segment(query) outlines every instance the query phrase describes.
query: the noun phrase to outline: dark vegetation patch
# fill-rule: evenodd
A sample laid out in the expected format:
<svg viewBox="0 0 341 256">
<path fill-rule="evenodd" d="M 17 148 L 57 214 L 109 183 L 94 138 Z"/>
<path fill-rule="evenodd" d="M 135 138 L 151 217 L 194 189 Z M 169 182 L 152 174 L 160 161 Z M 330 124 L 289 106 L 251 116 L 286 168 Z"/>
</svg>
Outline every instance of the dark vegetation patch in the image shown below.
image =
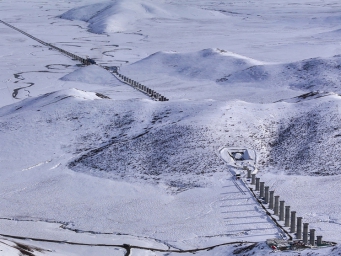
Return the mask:
<svg viewBox="0 0 341 256">
<path fill-rule="evenodd" d="M 163 182 L 177 191 L 182 191 L 192 187 L 202 186 L 200 176 L 220 170 L 224 163 L 217 154 L 217 148 L 222 144 L 211 138 L 211 130 L 206 127 L 187 125 L 181 123 L 179 119 L 185 114 L 181 112 L 172 113 L 166 109 L 161 109 L 151 113 L 147 116 L 140 117 L 136 112 L 129 112 L 118 114 L 112 114 L 108 120 L 100 126 L 99 131 L 80 135 L 74 145 L 77 154 L 82 153 L 80 157 L 69 164 L 69 168 L 75 171 L 110 179 L 123 180 L 128 180 L 133 182 L 144 181 L 155 183 Z M 176 119 L 174 115 L 180 115 Z M 102 141 L 99 146 L 98 141 Z"/>
<path fill-rule="evenodd" d="M 104 99 L 109 99 L 111 98 L 105 95 L 100 93 L 96 93 L 96 96 L 101 98 Z"/>
<path fill-rule="evenodd" d="M 147 131 L 130 139 L 122 140 L 114 140 L 107 146 L 94 150 L 75 161 L 70 164 L 70 168 L 76 171 L 83 172 L 96 171 L 98 175 L 118 179 L 124 178 L 128 176 L 151 181 L 157 181 L 159 176 L 167 175 L 166 182 L 169 186 L 176 188 L 180 191 L 193 187 L 201 186 L 194 180 L 181 179 L 181 175 L 188 174 L 195 174 L 199 175 L 214 171 L 222 162 L 212 149 L 206 147 L 206 140 L 201 139 L 205 136 L 205 130 L 195 129 L 189 126 L 182 126 L 175 124 L 169 126 L 154 130 Z"/>
<path fill-rule="evenodd" d="M 331 91 L 340 91 L 341 77 L 340 71 L 341 63 L 341 59 L 338 55 L 328 59 L 318 58 L 314 58 L 289 64 L 285 66 L 286 70 L 290 71 L 290 85 L 295 88 L 302 89 L 316 90 Z"/>
<path fill-rule="evenodd" d="M 321 104 L 306 112 L 301 113 L 301 115 L 281 120 L 276 137 L 269 144 L 270 147 L 269 162 L 278 167 L 278 169 L 283 170 L 289 174 L 295 174 L 321 176 L 335 175 L 340 174 L 339 167 L 341 163 L 339 156 L 341 152 L 340 139 L 341 139 L 339 131 L 340 121 L 338 110 L 335 106 L 333 108 L 326 103 Z"/>
<path fill-rule="evenodd" d="M 246 253 L 254 249 L 257 245 L 257 243 L 255 243 L 244 247 L 235 249 L 233 252 L 233 254 L 237 255 Z"/>
<path fill-rule="evenodd" d="M 10 242 L 15 244 L 14 245 L 10 245 L 6 243 L 2 242 L 0 243 L 3 243 L 19 251 L 20 252 L 20 256 L 35 256 L 34 252 L 38 252 L 43 253 L 47 251 L 47 250 L 42 249 L 37 247 L 24 244 L 12 241 Z"/>
</svg>

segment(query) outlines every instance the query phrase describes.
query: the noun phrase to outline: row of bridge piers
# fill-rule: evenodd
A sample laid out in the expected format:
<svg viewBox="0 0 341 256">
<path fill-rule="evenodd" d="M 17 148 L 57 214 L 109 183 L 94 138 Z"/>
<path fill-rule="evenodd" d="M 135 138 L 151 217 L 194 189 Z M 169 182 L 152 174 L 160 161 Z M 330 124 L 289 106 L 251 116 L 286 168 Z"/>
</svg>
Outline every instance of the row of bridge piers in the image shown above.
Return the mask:
<svg viewBox="0 0 341 256">
<path fill-rule="evenodd" d="M 169 99 L 153 90 L 119 73 L 117 67 L 115 67 L 112 69 L 108 67 L 104 67 L 96 63 L 95 60 L 88 58 L 85 59 L 72 53 L 67 51 L 48 43 L 41 40 L 15 27 L 1 20 L 0 19 L 0 23 L 2 23 L 15 30 L 27 36 L 43 45 L 44 45 L 52 49 L 56 50 L 73 59 L 76 60 L 80 61 L 82 64 L 87 65 L 97 65 L 111 72 L 117 78 L 121 81 L 129 85 L 147 95 L 154 100 L 159 101 L 168 101 Z"/>
<path fill-rule="evenodd" d="M 312 246 L 322 246 L 322 236 L 317 236 L 315 241 L 315 229 L 309 229 L 309 223 L 301 223 L 304 217 L 296 217 L 296 211 L 291 211 L 290 206 L 285 204 L 285 200 L 280 200 L 280 196 L 276 195 L 274 190 L 270 190 L 270 187 L 265 185 L 265 182 L 260 181 L 260 178 L 256 177 L 256 174 L 251 174 L 251 170 L 247 170 L 247 176 L 248 180 L 251 180 L 251 185 L 254 185 L 254 190 L 259 192 L 259 199 L 263 200 L 263 204 L 268 205 L 267 208 L 274 211 L 274 215 L 278 216 L 279 221 L 284 221 L 284 227 L 288 228 L 290 233 L 296 234 L 296 239 L 303 240 L 303 244 L 309 244 Z M 302 230 L 302 224 L 304 225 Z"/>
<path fill-rule="evenodd" d="M 123 75 L 119 73 L 118 73 L 117 69 L 114 71 L 112 71 L 113 74 L 122 81 L 136 89 L 144 93 L 153 99 L 157 101 L 167 101 L 170 99 L 168 99 L 162 95 L 144 85 L 143 85 L 138 82 Z"/>
</svg>

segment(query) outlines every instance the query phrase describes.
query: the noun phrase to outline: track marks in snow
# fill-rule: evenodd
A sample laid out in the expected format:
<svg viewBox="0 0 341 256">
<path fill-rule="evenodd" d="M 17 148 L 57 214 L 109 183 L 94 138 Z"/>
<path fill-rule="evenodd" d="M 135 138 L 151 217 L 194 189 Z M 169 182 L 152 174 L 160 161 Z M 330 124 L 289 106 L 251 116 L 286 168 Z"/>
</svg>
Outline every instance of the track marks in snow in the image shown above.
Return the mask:
<svg viewBox="0 0 341 256">
<path fill-rule="evenodd" d="M 246 195 L 245 191 L 242 189 L 236 180 L 232 179 L 232 181 L 238 189 L 242 194 Z"/>
<path fill-rule="evenodd" d="M 53 160 L 49 160 L 42 162 L 27 168 L 22 169 L 22 171 L 26 171 L 40 166 L 48 163 L 52 161 Z"/>
<path fill-rule="evenodd" d="M 238 183 L 232 176 L 228 181 L 229 183 L 222 187 L 227 190 L 221 194 L 220 202 L 221 214 L 223 217 L 226 227 L 227 235 L 232 236 L 241 237 L 263 235 L 265 236 L 270 235 L 274 236 L 278 233 L 273 223 L 267 219 L 265 212 L 261 210 L 251 194 L 243 189 L 244 184 L 239 185 Z"/>
</svg>

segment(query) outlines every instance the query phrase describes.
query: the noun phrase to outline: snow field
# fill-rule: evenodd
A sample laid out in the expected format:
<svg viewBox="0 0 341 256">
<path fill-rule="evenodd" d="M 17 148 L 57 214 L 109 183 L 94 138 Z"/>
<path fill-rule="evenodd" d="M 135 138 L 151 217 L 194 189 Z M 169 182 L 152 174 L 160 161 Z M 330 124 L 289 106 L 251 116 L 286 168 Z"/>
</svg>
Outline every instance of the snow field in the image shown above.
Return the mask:
<svg viewBox="0 0 341 256">
<path fill-rule="evenodd" d="M 280 2 L 268 0 L 261 4 L 256 1 L 228 3 L 217 1 L 147 1 L 121 1 L 97 3 L 89 0 L 78 2 L 33 3 L 1 1 L 1 18 L 43 40 L 81 56 L 89 55 L 102 65 L 121 65 L 122 73 L 161 93 L 172 101 L 160 104 L 149 100 L 96 67 L 82 68 L 64 56 L 40 46 L 9 28 L 1 28 L 0 49 L 2 76 L 0 80 L 0 126 L 1 218 L 13 218 L 19 221 L 0 220 L 1 231 L 17 235 L 76 240 L 109 241 L 113 239 L 119 243 L 144 244 L 163 247 L 191 248 L 239 240 L 261 241 L 276 236 L 278 232 L 250 196 L 236 189 L 227 167 L 219 157 L 218 148 L 240 146 L 254 149 L 259 157 L 258 166 L 263 180 L 275 183 L 277 193 L 326 238 L 333 241 L 339 241 L 339 205 L 332 198 L 338 198 L 339 134 L 339 44 L 338 29 L 340 4 L 335 1 Z M 125 255 L 123 250 L 55 245 L 47 245 L 61 255 Z M 231 254 L 233 248 L 225 246 L 197 253 L 201 255 L 218 255 Z M 261 243 L 240 255 L 265 255 L 271 252 Z M 163 255 L 135 249 L 131 255 Z M 320 255 L 338 255 L 338 248 L 332 252 L 328 249 L 319 251 Z M 1 244 L 5 250 L 16 255 L 14 248 Z M 38 247 L 46 248 L 46 244 L 36 243 Z M 89 34 L 87 28 L 94 32 L 105 34 Z M 92 231 L 88 233 L 78 233 L 74 231 Z"/>
</svg>

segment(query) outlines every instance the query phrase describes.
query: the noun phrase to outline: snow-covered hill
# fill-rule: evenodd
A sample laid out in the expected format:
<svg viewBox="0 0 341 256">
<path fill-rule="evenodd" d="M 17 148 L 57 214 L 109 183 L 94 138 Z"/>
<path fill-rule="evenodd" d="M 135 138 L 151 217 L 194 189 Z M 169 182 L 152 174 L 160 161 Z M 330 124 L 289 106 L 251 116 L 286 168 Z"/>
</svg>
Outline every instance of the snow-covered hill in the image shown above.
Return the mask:
<svg viewBox="0 0 341 256">
<path fill-rule="evenodd" d="M 204 49 L 196 52 L 186 52 L 182 53 L 174 52 L 157 52 L 141 60 L 121 68 L 123 73 L 137 80 L 150 84 L 152 88 L 165 94 L 172 99 L 209 100 L 218 100 L 222 101 L 239 99 L 247 102 L 268 103 L 273 102 L 303 94 L 305 91 L 299 89 L 293 90 L 288 83 L 282 82 L 277 84 L 280 79 L 280 75 L 276 73 L 279 64 L 266 63 L 220 49 Z M 235 81 L 230 83 L 226 82 L 225 77 L 235 76 L 242 73 L 241 77 L 245 81 Z M 273 77 L 271 81 L 264 81 L 264 74 L 271 72 Z M 259 71 L 247 76 L 248 71 L 255 69 Z"/>
<path fill-rule="evenodd" d="M 217 82 L 224 84 L 233 84 L 237 83 L 244 84 L 254 83 L 273 84 L 280 86 L 289 86 L 294 89 L 313 91 L 316 90 L 333 92 L 337 93 L 341 93 L 340 80 L 341 82 L 340 69 L 341 59 L 339 55 L 328 58 L 314 58 L 291 63 L 286 64 L 268 65 L 263 65 L 253 66 L 227 75 L 217 80 Z"/>
<path fill-rule="evenodd" d="M 7 237 L 8 241 L 1 234 L 30 238 L 53 239 L 51 243 L 29 239 L 22 242 L 33 255 L 125 255 L 127 244 L 144 247 L 131 249 L 131 255 L 179 255 L 175 250 L 198 249 L 196 255 L 271 255 L 271 250 L 263 244 L 266 238 L 282 237 L 281 233 L 241 182 L 233 179 L 235 171 L 220 158 L 219 150 L 223 147 L 249 148 L 255 151 L 258 176 L 274 190 L 326 240 L 341 242 L 340 189 L 340 136 L 340 52 L 338 30 L 340 3 L 336 1 L 296 1 L 280 2 L 276 0 L 237 2 L 208 1 L 204 0 L 130 1 L 126 0 L 97 2 L 92 0 L 46 2 L 8 1 L 0 1 L 0 18 L 59 47 L 84 57 L 88 56 L 103 66 L 119 66 L 119 72 L 165 95 L 170 101 L 156 102 L 118 80 L 99 66 L 84 67 L 1 24 L 0 53 L 1 59 L 0 97 L 0 249 L 11 255 L 20 255 L 19 238 Z M 329 248 L 315 251 L 315 255 L 338 255 L 340 250 L 339 245 L 333 251 Z M 224 243 L 249 241 L 232 246 Z M 309 250 L 299 253 L 306 256 L 313 253 Z M 211 250 L 199 249 L 215 245 Z"/>
<path fill-rule="evenodd" d="M 227 51 L 216 49 L 205 49 L 200 51 L 188 53 L 164 52 L 158 52 L 140 61 L 136 62 L 129 66 L 129 73 L 141 73 L 141 70 L 150 74 L 157 74 L 161 75 L 165 74 L 169 76 L 176 76 L 185 79 L 200 79 L 215 80 L 220 77 L 244 70 L 254 66 L 264 64 L 263 62 L 255 60 Z"/>
<path fill-rule="evenodd" d="M 82 83 L 95 84 L 101 84 L 106 85 L 115 86 L 115 83 L 117 83 L 117 79 L 111 74 L 106 70 L 102 68 L 95 65 L 91 65 L 86 67 L 80 68 L 71 73 L 66 75 L 61 78 L 60 79 L 64 81 L 74 81 Z"/>
<path fill-rule="evenodd" d="M 79 20 L 89 22 L 89 28 L 92 33 L 112 33 L 117 32 L 130 31 L 135 29 L 140 20 L 150 19 L 155 21 L 168 19 L 173 20 L 177 19 L 202 20 L 216 18 L 225 19 L 226 17 L 219 12 L 212 11 L 194 7 L 184 7 L 180 9 L 164 1 L 136 1 L 117 0 L 109 2 L 92 4 L 72 9 L 59 16 L 64 19 L 75 20 Z"/>
</svg>

